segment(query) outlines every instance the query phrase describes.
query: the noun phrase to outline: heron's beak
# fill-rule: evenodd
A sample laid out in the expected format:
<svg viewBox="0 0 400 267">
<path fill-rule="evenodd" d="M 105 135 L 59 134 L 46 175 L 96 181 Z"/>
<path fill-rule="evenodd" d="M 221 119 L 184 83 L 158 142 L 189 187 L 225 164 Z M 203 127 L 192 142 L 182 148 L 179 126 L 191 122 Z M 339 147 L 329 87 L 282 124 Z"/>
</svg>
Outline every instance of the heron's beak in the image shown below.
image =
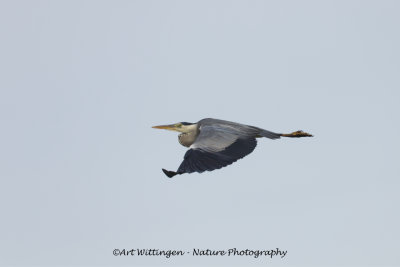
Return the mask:
<svg viewBox="0 0 400 267">
<path fill-rule="evenodd" d="M 166 125 L 154 126 L 151 128 L 159 129 L 163 129 L 167 130 L 176 131 L 176 126 L 173 124 L 169 125 Z"/>
</svg>

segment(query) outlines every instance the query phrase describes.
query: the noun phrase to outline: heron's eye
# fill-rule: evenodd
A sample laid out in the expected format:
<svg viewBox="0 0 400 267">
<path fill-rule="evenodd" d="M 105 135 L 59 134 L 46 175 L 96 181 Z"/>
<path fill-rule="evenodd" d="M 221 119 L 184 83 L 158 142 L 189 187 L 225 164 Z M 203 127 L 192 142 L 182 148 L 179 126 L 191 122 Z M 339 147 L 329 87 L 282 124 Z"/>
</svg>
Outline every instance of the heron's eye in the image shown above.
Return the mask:
<svg viewBox="0 0 400 267">
<path fill-rule="evenodd" d="M 177 123 L 175 126 L 179 128 L 183 125 L 181 123 Z"/>
</svg>

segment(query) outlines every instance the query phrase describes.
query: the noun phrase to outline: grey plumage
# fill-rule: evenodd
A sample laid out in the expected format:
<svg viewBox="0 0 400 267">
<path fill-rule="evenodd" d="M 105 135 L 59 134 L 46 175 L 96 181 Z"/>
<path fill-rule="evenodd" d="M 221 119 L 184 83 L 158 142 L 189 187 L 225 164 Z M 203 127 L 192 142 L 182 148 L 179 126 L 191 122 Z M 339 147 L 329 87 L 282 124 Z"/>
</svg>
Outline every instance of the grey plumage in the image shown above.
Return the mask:
<svg viewBox="0 0 400 267">
<path fill-rule="evenodd" d="M 197 124 L 183 123 L 179 123 L 171 125 L 159 126 L 155 126 L 154 128 L 173 130 L 183 132 L 179 136 L 179 143 L 190 148 L 186 153 L 183 161 L 176 172 L 163 170 L 168 177 L 172 177 L 178 174 L 197 172 L 211 171 L 217 169 L 227 166 L 251 153 L 255 148 L 257 144 L 256 138 L 263 137 L 271 139 L 277 139 L 282 136 L 289 137 L 304 137 L 313 135 L 299 131 L 288 134 L 284 134 L 276 133 L 252 126 L 221 120 L 208 118 L 199 121 Z"/>
</svg>

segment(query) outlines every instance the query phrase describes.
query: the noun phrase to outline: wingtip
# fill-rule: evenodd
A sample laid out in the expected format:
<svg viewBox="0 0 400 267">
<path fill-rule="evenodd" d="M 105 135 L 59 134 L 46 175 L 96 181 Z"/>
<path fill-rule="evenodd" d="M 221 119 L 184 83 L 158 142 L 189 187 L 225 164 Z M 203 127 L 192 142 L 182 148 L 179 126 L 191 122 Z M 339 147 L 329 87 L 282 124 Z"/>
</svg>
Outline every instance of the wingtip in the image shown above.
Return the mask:
<svg viewBox="0 0 400 267">
<path fill-rule="evenodd" d="M 178 174 L 178 173 L 173 171 L 169 171 L 165 169 L 162 169 L 162 170 L 167 177 L 171 178 Z"/>
</svg>

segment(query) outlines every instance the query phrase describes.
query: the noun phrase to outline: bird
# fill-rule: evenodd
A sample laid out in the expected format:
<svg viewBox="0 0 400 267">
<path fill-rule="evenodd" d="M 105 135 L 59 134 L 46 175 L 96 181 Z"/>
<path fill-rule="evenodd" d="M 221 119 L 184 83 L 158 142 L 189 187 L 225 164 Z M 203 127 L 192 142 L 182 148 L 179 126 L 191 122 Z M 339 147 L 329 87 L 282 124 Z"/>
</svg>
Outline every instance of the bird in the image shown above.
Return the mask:
<svg viewBox="0 0 400 267">
<path fill-rule="evenodd" d="M 312 137 L 313 135 L 300 130 L 287 134 L 277 133 L 253 126 L 222 120 L 209 118 L 205 118 L 196 123 L 180 122 L 174 124 L 154 126 L 151 128 L 162 129 L 180 132 L 178 139 L 179 143 L 184 146 L 189 148 L 185 154 L 183 160 L 176 172 L 163 169 L 162 170 L 167 177 L 171 178 L 177 175 L 196 172 L 201 173 L 205 171 L 211 171 L 225 167 L 250 154 L 255 148 L 257 144 L 256 138 L 261 138 L 278 139 L 282 137 L 298 138 L 303 137 Z"/>
</svg>

